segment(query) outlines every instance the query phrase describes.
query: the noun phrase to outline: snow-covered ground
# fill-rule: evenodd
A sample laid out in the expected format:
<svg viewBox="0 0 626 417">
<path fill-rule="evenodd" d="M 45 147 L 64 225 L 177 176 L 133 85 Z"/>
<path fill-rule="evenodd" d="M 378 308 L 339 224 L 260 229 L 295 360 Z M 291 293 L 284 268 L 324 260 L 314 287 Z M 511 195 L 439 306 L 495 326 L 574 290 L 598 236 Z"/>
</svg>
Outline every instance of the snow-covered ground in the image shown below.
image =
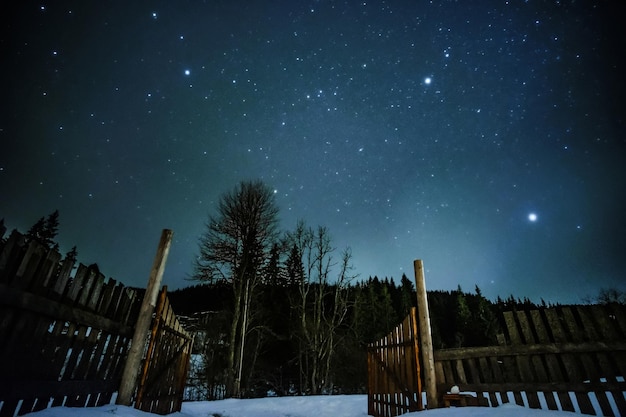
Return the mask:
<svg viewBox="0 0 626 417">
<path fill-rule="evenodd" d="M 183 404 L 182 412 L 171 414 L 172 417 L 367 417 L 367 396 L 363 395 L 338 396 L 317 396 L 250 399 L 241 400 L 233 399 L 214 401 L 187 402 Z M 495 408 L 477 407 L 451 408 L 431 410 L 421 412 L 405 414 L 406 417 L 572 417 L 574 413 L 558 411 L 534 410 L 509 404 Z M 152 417 L 156 415 L 139 411 L 133 408 L 115 405 L 108 405 L 96 408 L 76 408 L 56 407 L 27 415 L 33 417 L 109 417 L 113 416 L 126 417 Z"/>
</svg>

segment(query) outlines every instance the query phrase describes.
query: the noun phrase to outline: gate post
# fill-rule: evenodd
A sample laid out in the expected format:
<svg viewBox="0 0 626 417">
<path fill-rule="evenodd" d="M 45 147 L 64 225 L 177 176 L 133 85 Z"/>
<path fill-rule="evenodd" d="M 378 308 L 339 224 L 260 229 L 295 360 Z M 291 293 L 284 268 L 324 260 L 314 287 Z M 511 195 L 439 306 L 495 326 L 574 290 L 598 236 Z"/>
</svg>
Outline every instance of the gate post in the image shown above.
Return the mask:
<svg viewBox="0 0 626 417">
<path fill-rule="evenodd" d="M 434 361 L 433 346 L 428 304 L 424 273 L 422 260 L 414 260 L 414 268 L 416 284 L 418 316 L 421 344 L 421 349 L 424 366 L 425 385 L 427 402 L 427 409 L 439 408 Z"/>
<path fill-rule="evenodd" d="M 173 234 L 172 230 L 163 229 L 147 287 L 141 306 L 130 348 L 128 353 L 123 372 L 116 404 L 130 406 L 132 402 L 132 396 L 136 388 L 142 356 L 144 352 L 147 333 L 150 326 L 154 309 L 156 305 L 156 301 L 170 248 Z"/>
</svg>

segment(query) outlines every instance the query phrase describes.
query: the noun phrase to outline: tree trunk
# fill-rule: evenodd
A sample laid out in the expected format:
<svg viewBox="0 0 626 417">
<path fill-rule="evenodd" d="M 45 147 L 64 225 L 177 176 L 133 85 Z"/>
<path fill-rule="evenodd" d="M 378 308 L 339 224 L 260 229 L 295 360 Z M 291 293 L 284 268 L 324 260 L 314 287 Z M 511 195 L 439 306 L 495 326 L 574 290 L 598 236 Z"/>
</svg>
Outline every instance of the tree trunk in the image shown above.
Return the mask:
<svg viewBox="0 0 626 417">
<path fill-rule="evenodd" d="M 233 318 L 231 324 L 230 337 L 228 349 L 226 384 L 226 396 L 230 397 L 235 395 L 235 371 L 236 367 L 235 360 L 235 356 L 237 345 L 237 337 L 241 315 L 241 289 L 236 287 L 240 285 L 233 282 L 233 288 L 235 291 L 234 298 L 235 306 L 234 304 Z"/>
</svg>

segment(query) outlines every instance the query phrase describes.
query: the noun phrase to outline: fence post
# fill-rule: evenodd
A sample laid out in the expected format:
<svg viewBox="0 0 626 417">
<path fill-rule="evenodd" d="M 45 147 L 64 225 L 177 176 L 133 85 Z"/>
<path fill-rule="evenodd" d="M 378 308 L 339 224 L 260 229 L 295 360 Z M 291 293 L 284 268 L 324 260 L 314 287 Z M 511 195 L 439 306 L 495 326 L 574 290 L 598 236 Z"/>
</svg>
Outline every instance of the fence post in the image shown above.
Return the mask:
<svg viewBox="0 0 626 417">
<path fill-rule="evenodd" d="M 425 279 L 422 260 L 414 260 L 414 268 L 416 283 L 418 318 L 420 331 L 421 347 L 422 356 L 425 370 L 424 374 L 427 403 L 427 409 L 439 408 L 435 371 L 432 338 Z"/>
<path fill-rule="evenodd" d="M 173 232 L 167 229 L 163 229 L 144 298 L 142 302 L 130 348 L 127 356 L 116 403 L 120 405 L 130 406 L 132 402 L 132 397 L 137 385 L 141 361 L 146 343 L 146 338 L 152 319 L 152 315 L 156 305 L 156 301 L 166 262 L 170 249 Z"/>
</svg>

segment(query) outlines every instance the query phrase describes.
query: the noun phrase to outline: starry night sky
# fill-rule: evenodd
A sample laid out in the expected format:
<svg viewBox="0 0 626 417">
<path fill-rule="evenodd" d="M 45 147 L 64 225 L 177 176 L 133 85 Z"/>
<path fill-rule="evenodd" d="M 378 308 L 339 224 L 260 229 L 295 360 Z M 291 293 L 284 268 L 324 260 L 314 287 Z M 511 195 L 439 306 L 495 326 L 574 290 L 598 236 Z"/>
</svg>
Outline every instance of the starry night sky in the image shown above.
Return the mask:
<svg viewBox="0 0 626 417">
<path fill-rule="evenodd" d="M 174 239 L 163 282 L 172 289 L 195 284 L 188 280 L 201 234 L 221 195 L 243 180 L 261 179 L 274 190 L 283 230 L 293 229 L 298 219 L 328 227 L 338 251 L 350 245 L 355 269 L 361 278 L 413 276 L 413 259 L 424 259 L 428 289 L 481 288 L 486 297 L 529 297 L 532 301 L 575 302 L 611 286 L 626 291 L 626 81 L 624 10 L 619 1 L 360 1 L 215 1 L 140 2 L 28 1 L 2 5 L 2 111 L 0 115 L 0 213 L 9 227 L 25 231 L 40 217 L 60 209 L 59 240 L 63 254 L 77 244 L 81 263 L 97 262 L 104 274 L 138 287 L 146 284 L 162 228 L 174 229 Z"/>
</svg>

